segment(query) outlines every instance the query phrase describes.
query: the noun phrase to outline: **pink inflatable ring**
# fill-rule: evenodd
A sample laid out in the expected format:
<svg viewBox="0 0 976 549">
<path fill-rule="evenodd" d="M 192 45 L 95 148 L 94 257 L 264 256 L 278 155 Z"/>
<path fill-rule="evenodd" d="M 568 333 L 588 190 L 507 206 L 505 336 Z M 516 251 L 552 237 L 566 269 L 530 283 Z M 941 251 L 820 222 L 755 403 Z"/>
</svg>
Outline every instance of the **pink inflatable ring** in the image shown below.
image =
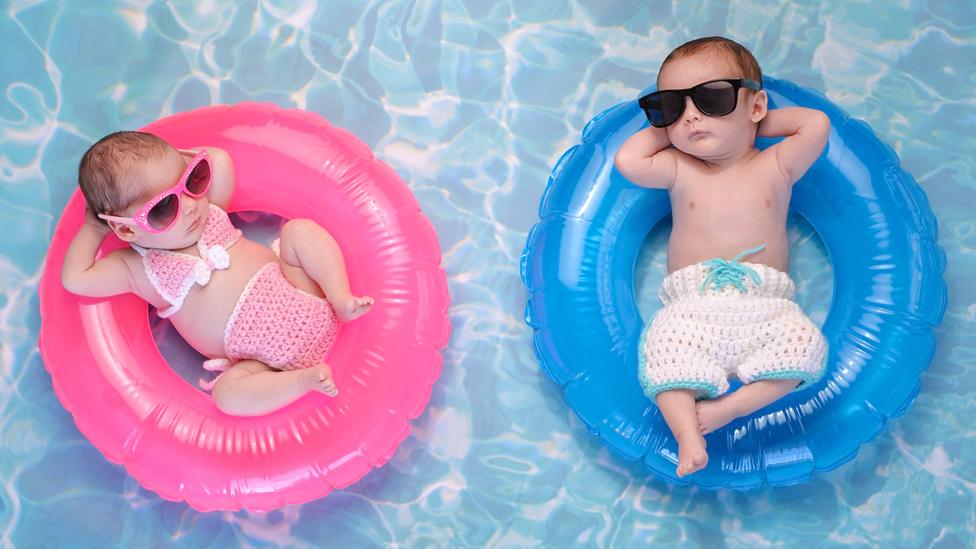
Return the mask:
<svg viewBox="0 0 976 549">
<path fill-rule="evenodd" d="M 258 210 L 287 218 L 312 218 L 332 234 L 343 251 L 353 292 L 374 296 L 377 302 L 370 313 L 342 327 L 326 361 L 332 366 L 340 392 L 334 400 L 315 392 L 272 414 L 258 417 L 231 417 L 220 412 L 207 395 L 179 377 L 163 359 L 151 335 L 147 304 L 132 294 L 105 300 L 82 299 L 64 290 L 59 279 L 64 253 L 83 221 L 84 201 L 79 191 L 73 195 L 56 229 L 40 285 L 41 328 L 39 348 L 56 394 L 81 431 L 110 461 L 122 464 L 139 483 L 167 500 L 184 501 L 197 510 L 266 510 L 315 499 L 353 483 L 388 460 L 410 431 L 408 421 L 423 412 L 441 368 L 439 349 L 446 344 L 450 330 L 447 286 L 437 236 L 407 187 L 390 167 L 374 158 L 363 142 L 314 114 L 265 104 L 208 107 L 168 117 L 143 128 L 180 148 L 208 145 L 225 149 L 234 160 L 237 186 L 229 211 Z M 103 246 L 102 253 L 122 245 L 110 237 Z"/>
</svg>

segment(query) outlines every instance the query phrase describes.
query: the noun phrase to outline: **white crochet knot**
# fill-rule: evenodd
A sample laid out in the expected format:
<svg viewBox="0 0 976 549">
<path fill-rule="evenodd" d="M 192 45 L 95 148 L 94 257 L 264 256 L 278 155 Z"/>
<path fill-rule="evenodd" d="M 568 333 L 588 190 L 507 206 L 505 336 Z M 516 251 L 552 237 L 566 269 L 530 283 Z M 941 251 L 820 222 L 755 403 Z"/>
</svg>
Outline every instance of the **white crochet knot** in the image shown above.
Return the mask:
<svg viewBox="0 0 976 549">
<path fill-rule="evenodd" d="M 229 253 L 222 245 L 213 245 L 202 249 L 202 261 L 196 263 L 194 267 L 194 276 L 195 280 L 199 285 L 203 286 L 209 283 L 212 271 L 217 269 L 222 270 L 228 268 L 230 263 Z"/>
</svg>

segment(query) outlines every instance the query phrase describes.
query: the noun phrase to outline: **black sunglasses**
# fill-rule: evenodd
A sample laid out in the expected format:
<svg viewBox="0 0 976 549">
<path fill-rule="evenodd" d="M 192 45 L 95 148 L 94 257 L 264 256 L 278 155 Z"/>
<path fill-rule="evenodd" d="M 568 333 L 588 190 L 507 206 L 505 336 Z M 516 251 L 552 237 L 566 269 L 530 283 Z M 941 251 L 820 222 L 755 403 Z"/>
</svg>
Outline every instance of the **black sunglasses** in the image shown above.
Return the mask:
<svg viewBox="0 0 976 549">
<path fill-rule="evenodd" d="M 678 120 L 685 108 L 685 96 L 690 96 L 699 111 L 708 116 L 724 116 L 734 111 L 737 105 L 738 90 L 743 87 L 757 91 L 762 89 L 760 83 L 750 79 L 719 79 L 705 82 L 686 89 L 657 91 L 639 98 L 639 106 L 645 113 L 651 125 L 660 128 L 666 127 Z"/>
</svg>

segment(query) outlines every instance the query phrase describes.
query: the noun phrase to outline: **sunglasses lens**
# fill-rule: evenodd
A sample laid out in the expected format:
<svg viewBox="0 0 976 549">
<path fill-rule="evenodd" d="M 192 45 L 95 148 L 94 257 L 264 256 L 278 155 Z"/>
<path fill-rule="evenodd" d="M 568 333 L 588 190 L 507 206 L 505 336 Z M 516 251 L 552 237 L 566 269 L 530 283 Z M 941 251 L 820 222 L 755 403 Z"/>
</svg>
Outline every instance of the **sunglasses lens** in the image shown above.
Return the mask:
<svg viewBox="0 0 976 549">
<path fill-rule="evenodd" d="M 653 94 L 647 98 L 644 109 L 650 123 L 656 127 L 665 127 L 675 122 L 681 114 L 683 110 L 683 98 L 680 94 L 668 91 Z"/>
<path fill-rule="evenodd" d="M 663 116 L 663 122 L 665 126 L 672 124 L 680 117 L 684 109 L 684 98 L 681 94 L 670 92 L 666 92 L 661 95 L 662 112 Z"/>
<path fill-rule="evenodd" d="M 209 164 L 206 160 L 201 160 L 194 168 L 189 175 L 186 184 L 186 189 L 190 194 L 198 196 L 203 195 L 208 190 L 211 179 L 211 172 Z"/>
<path fill-rule="evenodd" d="M 695 88 L 693 92 L 693 99 L 696 105 L 702 113 L 711 116 L 723 116 L 728 114 L 735 110 L 736 104 L 736 90 L 732 83 L 725 81 L 717 81 L 703 84 Z"/>
<path fill-rule="evenodd" d="M 659 127 L 663 125 L 663 115 L 661 109 L 661 103 L 659 94 L 654 94 L 644 99 L 641 103 L 641 107 L 642 107 L 648 120 L 652 126 Z"/>
<path fill-rule="evenodd" d="M 155 205 L 152 208 L 148 213 L 148 222 L 150 226 L 157 230 L 161 230 L 166 228 L 171 225 L 178 215 L 179 207 L 179 200 L 178 195 L 174 193 L 167 196 Z"/>
</svg>

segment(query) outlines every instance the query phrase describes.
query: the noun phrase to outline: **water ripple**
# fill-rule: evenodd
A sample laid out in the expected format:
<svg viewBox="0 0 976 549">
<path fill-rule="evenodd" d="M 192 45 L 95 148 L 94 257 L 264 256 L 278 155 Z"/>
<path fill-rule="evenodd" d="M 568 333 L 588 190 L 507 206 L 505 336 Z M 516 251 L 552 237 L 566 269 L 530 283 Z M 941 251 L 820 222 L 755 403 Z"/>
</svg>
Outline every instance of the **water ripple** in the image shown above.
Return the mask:
<svg viewBox="0 0 976 549">
<path fill-rule="evenodd" d="M 970 141 L 976 114 L 976 11 L 970 1 L 931 0 L 906 4 L 787 1 L 675 3 L 647 2 L 416 0 L 346 3 L 291 0 L 125 3 L 38 2 L 15 0 L 1 7 L 0 40 L 10 52 L 0 69 L 0 226 L 17 228 L 4 233 L 0 263 L 0 536 L 17 546 L 189 545 L 311 546 L 503 546 L 634 545 L 691 546 L 840 545 L 973 546 L 976 542 L 976 454 L 973 447 L 976 380 L 976 291 L 967 281 L 976 268 L 976 188 Z M 848 464 L 800 486 L 741 494 L 676 488 L 647 477 L 641 466 L 611 456 L 568 409 L 554 384 L 539 371 L 522 317 L 525 296 L 516 267 L 552 165 L 594 115 L 647 87 L 671 46 L 702 34 L 728 34 L 754 49 L 766 73 L 817 88 L 888 141 L 928 193 L 939 219 L 951 299 L 934 358 L 914 407 Z M 54 222 L 74 188 L 78 158 L 101 135 L 202 105 L 261 100 L 315 111 L 357 135 L 403 176 L 439 233 L 451 292 L 453 332 L 429 406 L 390 462 L 355 485 L 317 501 L 268 513 L 199 513 L 148 492 L 89 445 L 57 401 L 37 353 L 37 285 Z M 805 222 L 791 217 L 789 232 L 800 304 L 816 322 L 824 322 L 832 290 L 832 276 L 823 245 Z M 649 234 L 638 265 L 636 294 L 642 315 L 653 315 L 665 262 L 666 225 Z"/>
</svg>

